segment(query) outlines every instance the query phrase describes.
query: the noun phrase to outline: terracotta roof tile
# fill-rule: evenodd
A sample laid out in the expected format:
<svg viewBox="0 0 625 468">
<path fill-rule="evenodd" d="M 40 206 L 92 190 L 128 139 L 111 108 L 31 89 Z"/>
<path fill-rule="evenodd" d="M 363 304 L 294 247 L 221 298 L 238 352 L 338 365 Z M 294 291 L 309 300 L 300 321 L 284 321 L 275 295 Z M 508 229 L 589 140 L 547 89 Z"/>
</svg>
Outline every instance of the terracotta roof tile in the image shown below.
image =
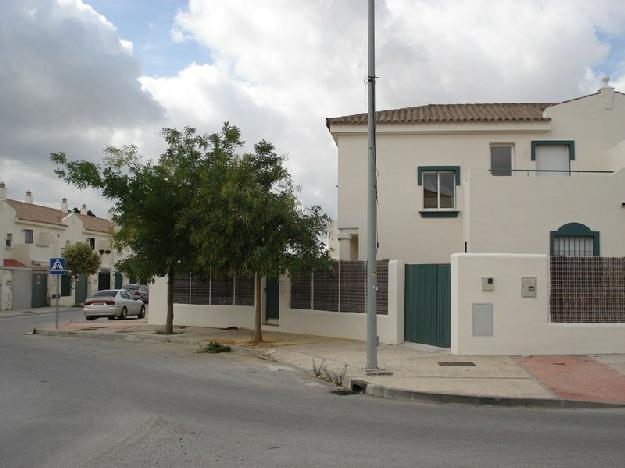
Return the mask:
<svg viewBox="0 0 625 468">
<path fill-rule="evenodd" d="M 7 203 L 15 209 L 17 218 L 26 221 L 30 221 L 60 226 L 67 226 L 62 223 L 62 219 L 69 214 L 60 210 L 44 206 L 19 201 L 11 199 L 6 199 Z M 86 230 L 107 233 L 111 233 L 113 229 L 114 225 L 111 221 L 101 218 L 78 214 Z"/>
<path fill-rule="evenodd" d="M 18 200 L 6 199 L 7 203 L 15 209 L 17 218 L 23 220 L 63 226 L 62 222 L 62 218 L 67 215 L 60 210 L 55 209 L 39 205 L 17 201 Z"/>
<path fill-rule="evenodd" d="M 550 119 L 544 117 L 543 113 L 546 108 L 555 105 L 555 103 L 479 103 L 475 104 L 431 104 L 423 106 L 376 111 L 376 123 L 384 125 L 424 123 L 455 123 L 478 122 L 532 122 L 549 121 Z M 367 114 L 363 113 L 325 119 L 328 128 L 332 125 L 367 125 Z"/>
<path fill-rule="evenodd" d="M 110 220 L 105 219 L 81 214 L 77 214 L 83 223 L 85 229 L 92 231 L 102 232 L 107 233 L 113 233 L 114 224 Z"/>
</svg>

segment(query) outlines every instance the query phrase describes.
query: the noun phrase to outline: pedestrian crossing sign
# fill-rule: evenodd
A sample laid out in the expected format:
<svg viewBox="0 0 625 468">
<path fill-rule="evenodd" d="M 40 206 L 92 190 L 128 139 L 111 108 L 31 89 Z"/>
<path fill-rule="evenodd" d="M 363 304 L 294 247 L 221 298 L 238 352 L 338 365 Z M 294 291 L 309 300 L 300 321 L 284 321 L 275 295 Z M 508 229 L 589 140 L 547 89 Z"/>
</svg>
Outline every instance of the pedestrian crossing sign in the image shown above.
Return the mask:
<svg viewBox="0 0 625 468">
<path fill-rule="evenodd" d="M 52 275 L 61 275 L 65 273 L 66 272 L 65 267 L 65 258 L 61 257 L 57 258 L 50 258 L 50 266 L 49 273 Z"/>
</svg>

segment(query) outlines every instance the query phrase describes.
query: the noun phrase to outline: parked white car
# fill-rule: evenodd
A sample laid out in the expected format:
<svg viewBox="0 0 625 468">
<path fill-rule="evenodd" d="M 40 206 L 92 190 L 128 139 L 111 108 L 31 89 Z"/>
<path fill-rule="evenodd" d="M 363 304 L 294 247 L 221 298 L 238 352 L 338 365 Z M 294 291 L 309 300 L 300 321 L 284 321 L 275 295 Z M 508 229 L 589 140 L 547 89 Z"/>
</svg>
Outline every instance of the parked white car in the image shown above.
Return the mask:
<svg viewBox="0 0 625 468">
<path fill-rule="evenodd" d="M 142 298 L 133 299 L 125 289 L 111 289 L 109 290 L 101 290 L 86 300 L 84 304 L 84 312 L 86 320 L 94 320 L 101 317 L 106 317 L 110 320 L 116 318 L 121 319 L 125 319 L 129 316 L 136 316 L 144 319 L 146 310 Z"/>
</svg>

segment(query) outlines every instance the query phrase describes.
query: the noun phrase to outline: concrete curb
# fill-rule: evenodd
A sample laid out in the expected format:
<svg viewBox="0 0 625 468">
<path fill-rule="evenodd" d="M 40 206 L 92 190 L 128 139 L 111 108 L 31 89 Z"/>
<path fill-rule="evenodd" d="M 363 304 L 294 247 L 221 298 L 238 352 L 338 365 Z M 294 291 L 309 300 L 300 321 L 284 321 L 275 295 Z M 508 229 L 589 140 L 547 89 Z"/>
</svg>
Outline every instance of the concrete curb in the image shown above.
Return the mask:
<svg viewBox="0 0 625 468">
<path fill-rule="evenodd" d="M 463 404 L 468 405 L 554 409 L 606 409 L 625 408 L 625 404 L 601 402 L 597 401 L 559 399 L 502 397 L 424 392 L 395 388 L 377 384 L 372 384 L 362 379 L 346 375 L 345 380 L 347 389 L 353 389 L 355 384 L 360 387 L 365 387 L 364 393 L 371 396 L 392 399 L 418 401 L 430 403 L 450 404 Z M 116 341 L 170 343 L 192 345 L 200 345 L 203 341 L 191 342 L 180 337 L 164 335 L 138 335 L 130 333 L 116 333 L 98 334 L 75 330 L 61 330 L 35 329 L 34 334 L 49 336 L 92 338 Z M 310 369 L 299 366 L 274 358 L 270 350 L 253 349 L 238 345 L 230 345 L 233 352 L 248 355 L 265 360 L 269 360 L 292 367 L 310 374 Z"/>
<path fill-rule="evenodd" d="M 499 397 L 487 396 L 424 392 L 401 389 L 379 385 L 367 384 L 365 393 L 374 396 L 393 399 L 409 400 L 433 403 L 451 404 L 463 404 L 468 405 L 535 408 L 554 409 L 569 409 L 573 408 L 598 409 L 604 409 L 625 408 L 625 404 L 612 403 L 582 400 L 572 400 L 564 399 Z"/>
</svg>

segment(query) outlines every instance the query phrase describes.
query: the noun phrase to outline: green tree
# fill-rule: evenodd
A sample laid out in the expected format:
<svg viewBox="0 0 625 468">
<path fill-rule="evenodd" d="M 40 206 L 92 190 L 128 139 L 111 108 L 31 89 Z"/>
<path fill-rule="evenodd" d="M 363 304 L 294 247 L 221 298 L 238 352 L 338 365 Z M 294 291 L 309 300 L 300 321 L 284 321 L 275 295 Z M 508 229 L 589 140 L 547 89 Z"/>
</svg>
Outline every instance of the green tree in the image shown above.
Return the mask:
<svg viewBox="0 0 625 468">
<path fill-rule="evenodd" d="M 64 153 L 52 153 L 51 159 L 56 166 L 55 173 L 67 182 L 81 188 L 95 188 L 101 190 L 104 196 L 114 202 L 114 221 L 118 227 L 114 235 L 114 242 L 117 248 L 126 248 L 131 254 L 116 267 L 123 271 L 133 271 L 141 277 L 166 276 L 168 281 L 166 333 L 173 333 L 173 290 L 174 278 L 177 271 L 190 271 L 194 262 L 195 253 L 190 245 L 191 221 L 187 214 L 191 200 L 197 191 L 199 168 L 207 163 L 210 156 L 207 152 L 207 136 L 198 135 L 195 129 L 186 128 L 181 131 L 167 128 L 161 131 L 167 146 L 165 151 L 156 162 L 142 160 L 135 146 L 106 147 L 104 160 L 99 164 L 83 160 L 69 161 Z"/>
<path fill-rule="evenodd" d="M 100 256 L 86 243 L 75 243 L 65 248 L 64 255 L 67 263 L 66 268 L 75 276 L 82 274 L 91 275 L 97 273 L 100 267 L 101 261 Z"/>
<path fill-rule="evenodd" d="M 243 145 L 237 128 L 226 125 L 220 135 L 212 135 L 210 142 L 216 156 L 211 167 L 201 173 L 201 182 L 190 213 L 195 221 L 192 231 L 193 244 L 198 249 L 201 266 L 220 271 L 255 274 L 255 341 L 262 342 L 261 277 L 275 277 L 290 271 L 327 267 L 329 263 L 329 253 L 321 238 L 328 232 L 330 218 L 317 206 L 307 209 L 302 206 L 297 197 L 297 190 L 285 165 L 285 158 L 276 154 L 272 145 L 264 140 L 255 145 L 253 153 L 237 154 Z M 210 206 L 210 210 L 201 209 L 206 203 Z"/>
</svg>

